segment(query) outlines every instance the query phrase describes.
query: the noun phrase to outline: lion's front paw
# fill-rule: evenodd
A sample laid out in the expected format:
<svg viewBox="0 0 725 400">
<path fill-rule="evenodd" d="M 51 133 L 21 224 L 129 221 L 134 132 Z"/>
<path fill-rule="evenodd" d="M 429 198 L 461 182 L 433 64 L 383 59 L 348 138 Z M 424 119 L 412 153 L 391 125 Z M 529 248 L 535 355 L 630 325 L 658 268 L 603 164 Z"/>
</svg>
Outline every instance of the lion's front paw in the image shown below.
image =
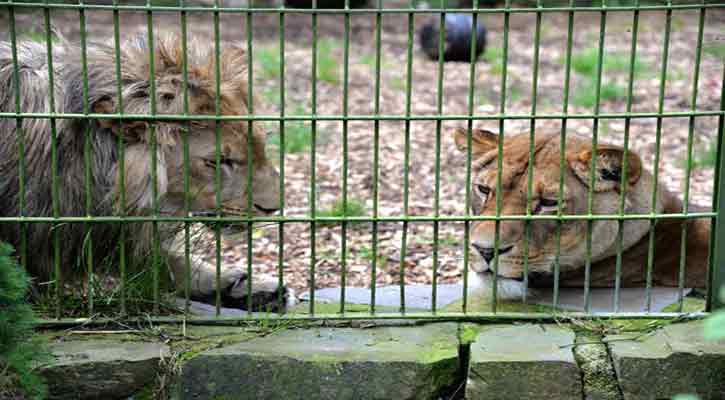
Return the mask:
<svg viewBox="0 0 725 400">
<path fill-rule="evenodd" d="M 286 286 L 280 286 L 276 278 L 262 275 L 264 276 L 253 276 L 251 283 L 251 311 L 256 311 L 282 313 L 295 303 L 294 291 Z M 242 308 L 240 309 L 249 310 L 249 281 L 245 278 L 243 281 L 231 287 L 224 297 L 223 301 L 225 307 Z"/>
</svg>

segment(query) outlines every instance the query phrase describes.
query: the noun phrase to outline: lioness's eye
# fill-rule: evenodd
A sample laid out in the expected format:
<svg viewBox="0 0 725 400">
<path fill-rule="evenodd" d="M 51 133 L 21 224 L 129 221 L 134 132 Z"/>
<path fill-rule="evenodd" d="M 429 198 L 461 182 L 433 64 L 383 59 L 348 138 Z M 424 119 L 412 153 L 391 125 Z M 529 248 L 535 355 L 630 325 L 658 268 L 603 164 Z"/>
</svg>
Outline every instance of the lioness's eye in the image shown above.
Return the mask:
<svg viewBox="0 0 725 400">
<path fill-rule="evenodd" d="M 475 187 L 477 192 L 483 197 L 487 197 L 490 194 L 491 190 L 488 186 L 481 184 L 477 184 Z"/>
<path fill-rule="evenodd" d="M 549 211 L 555 209 L 558 205 L 558 201 L 555 199 L 540 198 L 535 209 L 534 208 L 534 213 L 539 213 L 543 211 Z"/>
</svg>

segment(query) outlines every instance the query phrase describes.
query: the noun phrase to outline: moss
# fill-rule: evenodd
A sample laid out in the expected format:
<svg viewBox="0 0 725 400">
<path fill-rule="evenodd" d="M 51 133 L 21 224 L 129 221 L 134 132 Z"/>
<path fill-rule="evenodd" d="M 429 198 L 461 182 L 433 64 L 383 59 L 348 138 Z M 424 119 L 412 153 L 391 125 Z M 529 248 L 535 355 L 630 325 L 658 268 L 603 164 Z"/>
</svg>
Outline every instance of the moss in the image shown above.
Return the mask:
<svg viewBox="0 0 725 400">
<path fill-rule="evenodd" d="M 459 344 L 464 345 L 468 345 L 474 342 L 481 331 L 482 327 L 481 325 L 471 324 L 466 323 L 460 325 L 458 334 Z"/>
</svg>

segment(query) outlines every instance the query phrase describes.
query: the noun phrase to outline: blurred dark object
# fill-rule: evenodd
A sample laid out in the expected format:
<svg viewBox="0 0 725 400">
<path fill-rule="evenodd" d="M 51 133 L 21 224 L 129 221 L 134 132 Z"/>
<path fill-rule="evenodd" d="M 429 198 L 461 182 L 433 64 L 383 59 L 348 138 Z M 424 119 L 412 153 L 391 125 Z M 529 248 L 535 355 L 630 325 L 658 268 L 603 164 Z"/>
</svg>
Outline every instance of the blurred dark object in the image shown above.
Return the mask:
<svg viewBox="0 0 725 400">
<path fill-rule="evenodd" d="M 345 0 L 317 0 L 317 9 L 343 9 L 345 6 Z M 284 2 L 286 7 L 299 8 L 312 8 L 313 0 L 285 0 Z M 360 8 L 364 7 L 368 5 L 368 0 L 349 0 L 349 4 L 350 8 Z"/>
<path fill-rule="evenodd" d="M 470 62 L 471 58 L 471 47 L 473 28 L 473 20 L 472 15 L 451 13 L 445 15 L 445 41 L 443 57 L 444 61 L 455 61 Z M 420 39 L 421 47 L 429 58 L 433 60 L 438 60 L 439 41 L 440 33 L 440 17 L 433 19 L 425 24 L 420 32 Z M 484 52 L 486 44 L 486 30 L 480 17 L 477 22 L 476 37 L 476 59 Z"/>
</svg>

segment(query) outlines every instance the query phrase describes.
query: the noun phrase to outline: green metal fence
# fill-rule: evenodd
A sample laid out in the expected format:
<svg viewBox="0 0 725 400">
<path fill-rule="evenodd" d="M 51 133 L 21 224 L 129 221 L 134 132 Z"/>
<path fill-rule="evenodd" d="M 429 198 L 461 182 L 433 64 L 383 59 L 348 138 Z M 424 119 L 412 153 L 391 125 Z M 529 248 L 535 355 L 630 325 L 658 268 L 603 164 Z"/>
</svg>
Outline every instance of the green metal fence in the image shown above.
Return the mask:
<svg viewBox="0 0 725 400">
<path fill-rule="evenodd" d="M 15 112 L 0 112 L 0 118 L 17 120 L 18 129 L 26 118 L 49 118 L 52 130 L 53 212 L 51 217 L 21 215 L 0 218 L 0 224 L 20 224 L 21 229 L 32 223 L 83 224 L 89 232 L 93 225 L 115 223 L 121 226 L 119 275 L 120 314 L 125 314 L 127 266 L 125 224 L 152 222 L 154 234 L 153 271 L 155 312 L 159 310 L 160 295 L 159 224 L 182 221 L 185 227 L 187 278 L 185 296 L 189 299 L 190 224 L 195 222 L 247 224 L 247 275 L 252 276 L 252 228 L 254 223 L 273 223 L 279 226 L 278 244 L 279 254 L 284 254 L 285 226 L 291 223 L 308 223 L 311 231 L 309 283 L 310 293 L 308 314 L 283 315 L 283 319 L 434 318 L 454 320 L 491 320 L 577 318 L 612 316 L 624 318 L 653 317 L 682 319 L 682 290 L 684 286 L 685 251 L 683 243 L 680 276 L 680 313 L 620 313 L 616 300 L 613 313 L 591 313 L 590 275 L 593 221 L 609 219 L 619 223 L 615 298 L 619 300 L 623 222 L 635 219 L 650 221 L 646 303 L 650 309 L 656 220 L 669 218 L 680 219 L 706 218 L 713 220 L 707 311 L 724 306 L 713 290 L 725 284 L 725 219 L 725 197 L 720 193 L 725 175 L 723 128 L 725 117 L 725 71 L 721 85 L 719 110 L 701 111 L 697 107 L 700 64 L 706 14 L 725 12 L 725 3 L 688 2 L 640 5 L 637 0 L 630 5 L 617 5 L 579 6 L 572 0 L 565 6 L 545 7 L 541 1 L 530 7 L 513 6 L 509 0 L 500 8 L 479 8 L 478 0 L 474 0 L 471 8 L 458 9 L 442 8 L 418 9 L 412 1 L 408 8 L 385 8 L 380 0 L 371 8 L 309 9 L 242 7 L 222 7 L 219 0 L 211 7 L 188 6 L 181 0 L 178 6 L 123 5 L 117 0 L 110 4 L 87 4 L 82 0 L 75 4 L 0 1 L 0 9 L 7 9 L 15 68 L 13 85 L 19 85 L 16 45 L 17 39 L 16 12 L 27 9 L 43 9 L 51 105 L 55 104 L 51 18 L 52 10 L 78 10 L 84 79 L 83 113 L 66 113 L 53 109 L 40 113 L 22 112 L 20 93 L 16 89 Z M 560 120 L 562 141 L 560 167 L 564 168 L 564 143 L 569 119 L 592 120 L 592 152 L 596 155 L 600 120 L 623 119 L 625 155 L 628 147 L 631 121 L 644 118 L 656 118 L 655 183 L 658 178 L 663 119 L 689 117 L 684 212 L 675 214 L 624 214 L 624 190 L 621 195 L 618 215 L 594 215 L 592 208 L 594 173 L 591 167 L 587 213 L 583 215 L 564 215 L 559 202 L 557 216 L 534 215 L 531 208 L 532 165 L 529 161 L 527 215 L 501 215 L 501 196 L 496 197 L 496 216 L 474 216 L 468 206 L 464 215 L 440 215 L 441 153 L 444 121 L 457 121 L 468 124 L 465 203 L 470 205 L 472 171 L 471 132 L 476 121 L 497 121 L 503 137 L 505 120 L 530 120 L 530 161 L 533 157 L 537 120 Z M 87 216 L 73 217 L 59 215 L 56 142 L 56 119 L 101 119 L 117 121 L 185 121 L 191 131 L 191 121 L 216 121 L 216 199 L 218 216 L 189 217 L 189 136 L 184 137 L 184 157 L 185 217 L 163 215 L 158 206 L 157 159 L 152 161 L 153 211 L 149 216 L 123 215 L 92 215 L 90 188 L 90 140 L 86 140 L 86 164 Z M 178 13 L 184 52 L 184 81 L 188 80 L 187 59 L 187 16 L 191 13 L 213 13 L 214 49 L 217 97 L 215 115 L 191 115 L 187 81 L 184 85 L 184 113 L 180 115 L 156 115 L 154 67 L 154 52 L 150 52 L 151 115 L 125 114 L 121 103 L 119 114 L 95 114 L 89 109 L 86 55 L 86 11 L 103 10 L 113 13 L 113 42 L 118 55 L 121 41 L 119 13 L 127 10 L 147 13 L 148 48 L 154 48 L 154 13 Z M 584 313 L 552 314 L 505 313 L 498 309 L 495 278 L 490 312 L 470 311 L 467 287 L 471 226 L 477 221 L 496 221 L 495 255 L 499 247 L 499 230 L 502 220 L 526 220 L 526 237 L 530 239 L 532 220 L 558 220 L 557 242 L 560 246 L 561 221 L 588 220 L 586 277 L 583 283 L 586 301 Z M 453 11 L 473 15 L 474 32 L 482 14 L 498 14 L 503 20 L 503 52 L 498 113 L 485 115 L 477 114 L 473 105 L 477 63 L 470 62 L 467 114 L 444 114 L 444 96 L 464 96 L 443 91 L 445 18 L 440 18 L 439 59 L 437 66 L 437 111 L 431 114 L 413 115 L 411 101 L 413 86 L 422 84 L 413 80 L 415 14 L 445 14 Z M 221 217 L 221 158 L 220 123 L 224 121 L 246 121 L 250 132 L 254 121 L 278 122 L 280 135 L 279 158 L 281 214 L 267 217 Z M 342 128 L 342 209 L 348 208 L 348 124 L 352 121 L 373 121 L 373 205 L 371 217 L 325 216 L 316 215 L 316 147 L 319 121 L 340 121 Z M 220 17 L 224 13 L 238 14 L 245 19 L 248 70 L 249 115 L 221 115 L 220 90 Z M 672 15 L 681 9 L 700 12 L 690 111 L 665 112 L 664 107 Z M 559 113 L 541 114 L 536 111 L 542 18 L 545 13 L 564 13 L 568 16 L 563 107 Z M 285 64 L 291 61 L 285 51 L 285 18 L 292 13 L 309 14 L 312 26 L 311 114 L 290 116 L 285 109 Z M 607 14 L 624 12 L 632 14 L 632 36 L 625 112 L 599 112 Z M 254 115 L 253 23 L 255 14 L 278 14 L 279 24 L 279 95 L 281 108 L 278 115 Z M 580 11 L 600 14 L 594 109 L 591 113 L 569 113 L 574 15 Z M 510 17 L 519 13 L 536 14 L 532 73 L 532 106 L 529 114 L 506 114 Z M 370 15 L 375 17 L 374 110 L 373 115 L 351 115 L 348 111 L 350 48 L 350 18 L 355 15 Z M 380 114 L 382 19 L 385 14 L 407 14 L 405 114 Z M 344 26 L 342 114 L 335 115 L 318 114 L 318 15 L 339 14 Z M 647 11 L 664 12 L 657 112 L 633 112 L 632 104 L 640 13 Z M 285 125 L 286 121 L 309 121 L 311 125 L 310 170 L 310 214 L 304 217 L 285 215 Z M 410 312 L 405 305 L 405 263 L 410 223 L 428 222 L 434 225 L 432 312 Z M 379 208 L 380 123 L 386 121 L 404 121 L 405 144 L 403 216 L 380 216 Z M 688 212 L 689 192 L 695 122 L 700 117 L 718 118 L 718 146 L 712 212 Z M 409 215 L 411 122 L 434 121 L 435 173 L 433 214 L 424 216 Z M 341 300 L 338 314 L 322 314 L 315 310 L 316 249 L 315 242 L 319 222 L 341 225 Z M 463 301 L 461 313 L 436 310 L 439 234 L 440 223 L 463 222 Z M 346 252 L 349 225 L 365 221 L 372 226 L 371 297 L 367 313 L 345 312 Z M 402 223 L 399 312 L 381 312 L 375 308 L 378 224 L 389 222 Z M 216 226 L 216 310 L 221 309 L 221 232 Z M 211 317 L 155 316 L 155 321 L 235 322 L 241 318 Z M 23 129 L 18 130 L 21 193 L 28 174 L 25 170 Z M 62 281 L 53 284 L 57 301 L 56 323 L 76 323 L 62 317 Z M 121 204 L 125 204 L 123 140 L 118 140 Z M 62 237 L 55 230 L 53 236 L 56 276 L 61 276 L 60 253 Z M 558 261 L 561 252 L 558 245 L 553 304 L 559 300 Z M 251 138 L 249 134 L 247 187 L 252 187 Z M 497 192 L 501 192 L 502 157 L 498 158 Z M 283 261 L 280 255 L 278 264 L 279 285 L 284 285 Z M 22 261 L 30 251 L 24 238 L 19 252 Z M 89 291 L 89 317 L 94 312 L 93 293 Z M 119 78 L 123 69 L 116 56 L 115 73 Z M 122 102 L 122 80 L 118 79 L 118 102 Z M 560 173 L 559 199 L 563 193 L 564 179 Z M 252 208 L 252 190 L 248 190 L 247 205 Z M 241 319 L 276 318 L 268 316 L 250 316 Z M 25 209 L 25 197 L 21 195 L 20 210 Z M 154 124 L 150 124 L 151 137 L 155 139 Z M 626 155 L 622 181 L 626 182 Z M 497 271 L 498 257 L 494 258 L 493 271 Z M 252 298 L 249 294 L 246 305 L 251 308 Z M 499 141 L 499 155 L 503 149 L 503 141 Z M 246 280 L 250 294 L 252 279 Z M 470 48 L 477 48 L 475 36 Z M 91 260 L 89 277 L 93 277 Z M 687 227 L 681 233 L 686 239 Z"/>
</svg>

